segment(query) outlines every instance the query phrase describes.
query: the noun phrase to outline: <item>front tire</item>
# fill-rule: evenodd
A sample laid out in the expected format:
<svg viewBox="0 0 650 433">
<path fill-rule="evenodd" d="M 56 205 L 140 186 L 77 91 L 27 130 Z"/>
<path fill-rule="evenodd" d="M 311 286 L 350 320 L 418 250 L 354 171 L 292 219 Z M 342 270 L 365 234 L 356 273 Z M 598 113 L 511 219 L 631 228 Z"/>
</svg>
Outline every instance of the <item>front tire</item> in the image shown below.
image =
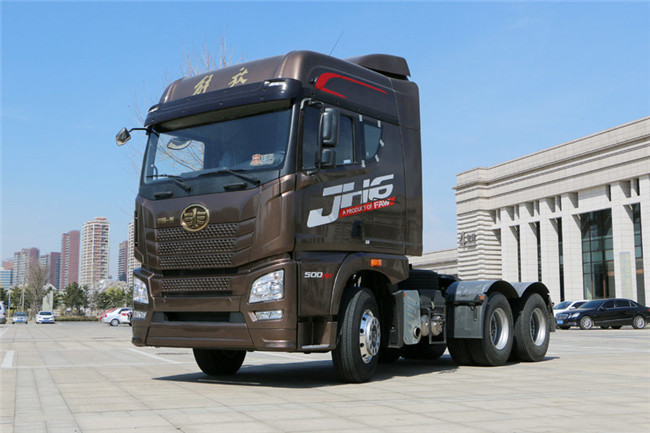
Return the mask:
<svg viewBox="0 0 650 433">
<path fill-rule="evenodd" d="M 112 319 L 110 323 L 111 326 L 118 326 L 119 324 L 119 320 L 115 318 L 116 319 Z"/>
<path fill-rule="evenodd" d="M 498 292 L 494 292 L 489 297 L 484 317 L 482 338 L 476 340 L 472 339 L 468 343 L 471 355 L 475 362 L 480 365 L 489 366 L 497 366 L 505 364 L 510 356 L 512 349 L 514 339 L 512 311 L 508 302 L 505 296 Z"/>
<path fill-rule="evenodd" d="M 579 323 L 580 328 L 584 330 L 587 330 L 592 328 L 594 324 L 593 321 L 590 316 L 586 316 L 582 317 Z"/>
<path fill-rule="evenodd" d="M 449 352 L 452 358 L 457 364 L 462 365 L 476 365 L 471 355 L 469 345 L 469 339 L 453 338 L 448 338 L 447 344 Z"/>
<path fill-rule="evenodd" d="M 381 339 L 381 331 L 377 303 L 374 296 L 370 290 L 362 288 L 343 301 L 339 314 L 340 329 L 336 348 L 332 352 L 333 364 L 340 377 L 347 382 L 359 383 L 369 381 L 375 373 L 379 357 L 379 351 Z"/>
<path fill-rule="evenodd" d="M 229 350 L 207 349 L 200 349 L 194 348 L 193 351 L 196 363 L 204 373 L 211 376 L 230 375 L 235 374 L 240 368 L 245 358 L 246 354 L 246 350 Z"/>
<path fill-rule="evenodd" d="M 646 324 L 645 318 L 640 315 L 638 315 L 634 317 L 632 325 L 635 329 L 641 329 L 645 328 Z"/>
<path fill-rule="evenodd" d="M 548 316 L 547 308 L 545 302 L 539 294 L 532 294 L 526 301 L 523 309 L 516 320 L 514 328 L 514 339 L 513 352 L 518 360 L 529 362 L 536 362 L 544 359 L 549 346 L 551 326 Z"/>
</svg>

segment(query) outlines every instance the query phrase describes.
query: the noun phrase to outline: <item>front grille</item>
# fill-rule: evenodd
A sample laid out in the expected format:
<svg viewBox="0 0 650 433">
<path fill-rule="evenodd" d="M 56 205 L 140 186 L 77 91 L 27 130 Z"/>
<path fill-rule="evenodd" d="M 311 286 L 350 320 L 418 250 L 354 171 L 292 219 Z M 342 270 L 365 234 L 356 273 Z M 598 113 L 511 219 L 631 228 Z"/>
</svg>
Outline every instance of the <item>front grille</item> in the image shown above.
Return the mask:
<svg viewBox="0 0 650 433">
<path fill-rule="evenodd" d="M 570 316 L 567 314 L 558 314 L 556 317 L 556 319 L 560 319 L 561 320 L 566 319 Z"/>
<path fill-rule="evenodd" d="M 233 250 L 235 239 L 204 239 L 200 240 L 194 240 L 190 242 L 162 242 L 157 246 L 161 255 L 184 254 L 190 253 L 191 254 L 209 253 L 216 252 L 228 252 Z"/>
<path fill-rule="evenodd" d="M 173 292 L 177 291 L 182 292 L 192 292 L 229 291 L 231 286 L 231 278 L 217 277 L 207 277 L 203 278 L 167 279 L 162 279 L 162 292 Z"/>
<path fill-rule="evenodd" d="M 227 238 L 234 237 L 238 230 L 238 223 L 227 223 L 225 224 L 212 224 L 197 232 L 190 232 L 180 227 L 167 228 L 155 230 L 156 241 L 163 242 L 200 239 L 207 238 Z"/>
<path fill-rule="evenodd" d="M 213 254 L 209 255 L 177 256 L 165 257 L 160 257 L 160 266 L 162 270 L 183 269 L 221 268 L 225 267 L 229 267 L 232 263 L 233 254 Z"/>
</svg>

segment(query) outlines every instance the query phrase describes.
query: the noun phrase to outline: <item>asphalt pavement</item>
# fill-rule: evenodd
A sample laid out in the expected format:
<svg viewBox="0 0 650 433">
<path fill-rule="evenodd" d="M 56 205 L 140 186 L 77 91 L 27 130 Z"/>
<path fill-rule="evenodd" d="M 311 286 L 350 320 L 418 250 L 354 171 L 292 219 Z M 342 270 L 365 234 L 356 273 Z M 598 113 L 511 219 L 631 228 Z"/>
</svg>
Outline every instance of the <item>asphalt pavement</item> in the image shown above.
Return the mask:
<svg viewBox="0 0 650 433">
<path fill-rule="evenodd" d="M 130 326 L 112 327 L 101 323 L 60 323 L 52 325 L 0 325 L 1 399 L 0 432 L 5 433 L 211 432 L 530 432 L 647 432 L 650 424 L 650 330 L 635 330 L 628 326 L 618 330 L 559 330 L 552 334 L 548 354 L 543 362 L 510 364 L 500 367 L 458 367 L 446 353 L 437 363 L 401 360 L 381 367 L 372 383 L 344 385 L 335 374 L 329 354 L 249 353 L 239 374 L 226 378 L 211 378 L 200 372 L 189 349 L 161 348 L 137 348 L 130 344 Z"/>
</svg>

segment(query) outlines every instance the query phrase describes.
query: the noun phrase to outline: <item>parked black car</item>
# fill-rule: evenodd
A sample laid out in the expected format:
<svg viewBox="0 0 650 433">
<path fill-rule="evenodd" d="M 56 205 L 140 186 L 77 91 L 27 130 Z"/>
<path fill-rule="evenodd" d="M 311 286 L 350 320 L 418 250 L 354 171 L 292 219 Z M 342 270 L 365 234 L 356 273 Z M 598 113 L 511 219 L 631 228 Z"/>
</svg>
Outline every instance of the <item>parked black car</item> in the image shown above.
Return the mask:
<svg viewBox="0 0 650 433">
<path fill-rule="evenodd" d="M 589 329 L 595 326 L 600 326 L 604 329 L 610 327 L 618 329 L 625 325 L 630 325 L 637 329 L 641 329 L 645 327 L 647 321 L 650 320 L 650 308 L 643 306 L 632 300 L 618 298 L 616 299 L 603 299 L 590 301 L 576 309 L 556 316 L 557 325 L 563 329 L 567 329 L 571 326 L 580 326 L 581 329 Z"/>
</svg>

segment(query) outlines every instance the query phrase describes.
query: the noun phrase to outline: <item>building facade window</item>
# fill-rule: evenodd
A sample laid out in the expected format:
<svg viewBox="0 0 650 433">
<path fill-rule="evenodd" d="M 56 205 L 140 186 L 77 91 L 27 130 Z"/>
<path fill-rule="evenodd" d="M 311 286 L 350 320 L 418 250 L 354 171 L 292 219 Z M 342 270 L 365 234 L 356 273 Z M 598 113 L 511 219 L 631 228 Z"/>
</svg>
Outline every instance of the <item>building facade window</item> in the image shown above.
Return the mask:
<svg viewBox="0 0 650 433">
<path fill-rule="evenodd" d="M 640 304 L 645 305 L 646 300 L 645 295 L 644 273 L 643 262 L 642 233 L 641 228 L 641 214 L 640 203 L 632 204 L 633 223 L 634 231 L 635 257 L 636 267 L 637 300 Z"/>
<path fill-rule="evenodd" d="M 583 276 L 583 291 L 585 299 L 599 299 L 611 297 L 615 297 L 614 266 L 612 227 L 612 216 L 611 209 L 580 214 L 581 224 Z"/>
</svg>

